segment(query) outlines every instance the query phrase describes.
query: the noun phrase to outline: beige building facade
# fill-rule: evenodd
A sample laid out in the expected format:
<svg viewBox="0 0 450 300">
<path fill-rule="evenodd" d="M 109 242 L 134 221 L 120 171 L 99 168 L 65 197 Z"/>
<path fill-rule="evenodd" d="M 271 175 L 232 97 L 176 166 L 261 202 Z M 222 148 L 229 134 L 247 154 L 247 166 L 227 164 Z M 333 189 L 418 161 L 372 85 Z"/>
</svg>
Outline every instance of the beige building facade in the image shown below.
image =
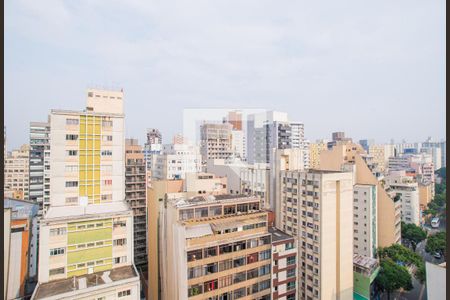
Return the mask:
<svg viewBox="0 0 450 300">
<path fill-rule="evenodd" d="M 281 230 L 298 237 L 299 261 L 299 299 L 351 299 L 353 292 L 352 260 L 353 256 L 352 212 L 353 192 L 352 174 L 332 171 L 311 170 L 309 171 L 281 171 L 281 179 L 280 200 L 281 214 L 276 218 L 281 220 Z"/>
<path fill-rule="evenodd" d="M 8 196 L 12 196 L 15 198 L 19 198 L 25 200 L 27 200 L 29 196 L 29 161 L 30 145 L 23 145 L 18 149 L 14 150 L 5 158 L 4 167 L 4 192 L 6 192 Z"/>
<path fill-rule="evenodd" d="M 322 152 L 320 160 L 321 164 L 320 168 L 326 170 L 334 170 L 339 171 L 351 167 L 354 171 L 353 184 L 368 184 L 377 186 L 377 218 L 384 221 L 377 223 L 378 247 L 387 247 L 395 243 L 401 243 L 401 202 L 395 200 L 393 195 L 386 190 L 387 188 L 382 177 L 375 176 L 373 171 L 375 168 L 368 164 L 363 150 L 361 146 L 350 142 L 340 142 L 330 150 Z"/>
</svg>

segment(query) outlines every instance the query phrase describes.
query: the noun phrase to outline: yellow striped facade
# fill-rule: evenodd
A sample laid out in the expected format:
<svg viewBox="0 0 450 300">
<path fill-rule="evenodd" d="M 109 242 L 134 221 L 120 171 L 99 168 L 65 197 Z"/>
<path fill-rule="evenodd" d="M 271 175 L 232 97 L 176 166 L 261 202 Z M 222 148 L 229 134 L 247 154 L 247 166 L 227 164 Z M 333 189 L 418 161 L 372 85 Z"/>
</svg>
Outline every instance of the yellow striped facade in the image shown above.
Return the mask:
<svg viewBox="0 0 450 300">
<path fill-rule="evenodd" d="M 88 197 L 88 204 L 97 204 L 101 203 L 101 181 L 100 177 L 101 155 L 102 116 L 86 115 L 80 115 L 79 140 L 79 197 Z"/>
</svg>

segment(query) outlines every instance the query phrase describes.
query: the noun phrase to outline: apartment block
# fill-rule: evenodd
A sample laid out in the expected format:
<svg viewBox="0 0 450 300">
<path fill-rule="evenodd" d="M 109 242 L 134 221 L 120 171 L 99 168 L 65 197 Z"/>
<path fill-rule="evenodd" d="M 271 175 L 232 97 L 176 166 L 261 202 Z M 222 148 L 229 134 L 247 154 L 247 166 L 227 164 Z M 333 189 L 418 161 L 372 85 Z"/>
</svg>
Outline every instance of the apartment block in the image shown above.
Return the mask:
<svg viewBox="0 0 450 300">
<path fill-rule="evenodd" d="M 227 122 L 233 125 L 232 126 L 233 130 L 241 131 L 243 130 L 242 121 L 242 112 L 238 110 L 234 110 L 236 111 L 231 111 L 228 113 Z"/>
<path fill-rule="evenodd" d="M 130 205 L 133 211 L 134 233 L 134 260 L 135 264 L 138 269 L 146 270 L 147 266 L 147 248 L 146 213 L 147 209 L 146 190 L 146 168 L 142 146 L 139 145 L 137 139 L 125 139 L 125 199 Z"/>
<path fill-rule="evenodd" d="M 161 253 L 165 253 L 166 259 L 160 261 L 161 265 L 162 289 L 163 294 L 161 299 L 271 299 L 271 234 L 268 228 L 267 212 L 261 210 L 259 198 L 253 197 L 244 197 L 236 195 L 211 196 L 176 197 L 165 200 L 166 211 L 161 215 L 160 232 Z M 289 261 L 288 264 L 292 264 L 296 261 Z"/>
<path fill-rule="evenodd" d="M 349 166 L 353 168 L 353 184 L 368 184 L 377 186 L 377 220 L 384 220 L 377 223 L 378 247 L 387 247 L 395 243 L 401 243 L 401 202 L 394 199 L 394 195 L 386 191 L 387 187 L 381 175 L 376 172 L 376 165 L 370 161 L 370 157 L 364 151 L 361 146 L 350 142 L 338 142 L 331 150 L 323 151 L 320 157 L 320 168 L 326 170 L 333 170 L 337 171 L 344 170 L 348 170 Z"/>
<path fill-rule="evenodd" d="M 377 185 L 367 184 L 354 184 L 353 201 L 353 240 L 354 254 L 375 258 L 376 256 L 376 251 L 378 247 L 377 230 L 378 225 L 377 210 Z"/>
<path fill-rule="evenodd" d="M 30 143 L 29 168 L 29 200 L 33 201 L 39 204 L 39 214 L 42 215 L 48 208 L 50 197 L 50 183 L 49 172 L 50 166 L 49 162 L 50 150 L 49 138 L 50 132 L 50 124 L 47 122 L 30 122 L 30 131 L 29 135 Z"/>
<path fill-rule="evenodd" d="M 370 154 L 373 158 L 374 162 L 378 165 L 380 173 L 381 172 L 383 172 L 387 170 L 389 158 L 394 156 L 394 150 L 393 145 L 387 144 L 373 144 L 368 147 L 368 154 Z"/>
<path fill-rule="evenodd" d="M 190 196 L 205 194 L 207 193 L 215 195 L 226 194 L 227 188 L 227 177 L 221 177 L 214 175 L 216 174 L 202 172 L 200 173 L 187 173 L 185 179 L 183 183 L 183 190 Z"/>
<path fill-rule="evenodd" d="M 268 111 L 266 112 L 252 114 L 248 116 L 247 125 L 247 160 L 250 164 L 257 163 L 270 163 L 272 156 L 272 152 L 274 148 L 278 149 L 291 148 L 291 130 L 286 112 Z"/>
<path fill-rule="evenodd" d="M 152 172 L 152 177 L 156 179 L 184 179 L 186 173 L 190 173 L 201 172 L 202 168 L 202 158 L 197 146 L 190 144 L 165 144 L 162 149 L 161 154 L 156 156 L 155 168 Z"/>
<path fill-rule="evenodd" d="M 140 299 L 140 285 L 138 273 L 134 265 L 134 256 L 133 213 L 125 199 L 125 148 L 123 102 L 123 91 L 108 91 L 88 89 L 86 110 L 82 111 L 52 110 L 50 116 L 50 206 L 40 222 L 39 263 L 38 285 L 33 294 L 32 299 L 60 299 L 113 298 L 126 297 L 133 299 Z"/>
<path fill-rule="evenodd" d="M 27 200 L 29 196 L 29 161 L 30 145 L 23 145 L 18 149 L 14 150 L 9 154 L 5 160 L 4 165 L 4 192 L 11 192 L 19 195 L 19 198 Z"/>
<path fill-rule="evenodd" d="M 148 186 L 147 192 L 148 226 L 148 270 L 152 270 L 148 274 L 148 287 L 145 299 L 154 300 L 162 299 L 160 261 L 164 257 L 161 253 L 159 234 L 159 229 L 160 215 L 165 211 L 164 206 L 164 200 L 167 194 L 179 193 L 183 193 L 184 180 L 179 179 L 175 180 L 153 180 Z"/>
<path fill-rule="evenodd" d="M 272 245 L 272 295 L 271 299 L 276 300 L 276 299 L 291 300 L 298 299 L 297 289 L 298 273 L 297 241 L 295 237 L 289 235 L 274 227 L 270 227 L 269 232 L 271 233 Z"/>
<path fill-rule="evenodd" d="M 263 204 L 263 207 L 270 208 L 270 198 L 271 194 L 270 185 L 270 179 L 271 173 L 270 169 L 267 164 L 261 164 L 255 163 L 255 164 L 244 167 L 240 169 L 240 189 L 235 193 L 240 193 L 249 196 L 255 196 L 260 198 Z"/>
<path fill-rule="evenodd" d="M 200 149 L 203 161 L 210 159 L 227 159 L 233 157 L 232 142 L 232 129 L 233 125 L 228 123 L 214 124 L 216 123 L 205 123 L 200 126 L 200 131 L 201 147 Z"/>
<path fill-rule="evenodd" d="M 321 152 L 327 150 L 327 141 L 323 140 L 322 141 L 318 141 L 315 143 L 310 143 L 309 150 L 310 168 L 313 169 L 318 169 L 320 166 L 320 156 Z"/>
<path fill-rule="evenodd" d="M 156 168 L 156 161 L 157 155 L 160 155 L 162 151 L 162 135 L 158 129 L 152 128 L 147 129 L 146 140 L 143 151 L 147 169 L 148 175 L 151 179 L 153 170 Z"/>
<path fill-rule="evenodd" d="M 276 217 L 282 221 L 280 229 L 298 238 L 299 275 L 298 292 L 300 299 L 351 299 L 353 292 L 353 239 L 352 218 L 353 190 L 353 180 L 352 173 L 320 170 L 298 171 L 281 171 L 281 186 L 279 190 L 280 214 Z"/>
<path fill-rule="evenodd" d="M 420 214 L 420 209 L 419 190 L 418 183 L 410 176 L 406 176 L 404 171 L 398 171 L 396 172 L 391 172 L 386 178 L 386 184 L 389 188 L 398 198 L 401 203 L 402 221 L 419 226 L 421 222 Z"/>
<path fill-rule="evenodd" d="M 231 131 L 231 138 L 232 156 L 242 161 L 246 161 L 246 155 L 247 157 L 246 150 L 247 152 L 246 146 L 247 148 L 246 141 L 246 137 L 244 131 L 240 130 L 236 130 L 234 129 L 232 130 Z"/>
<path fill-rule="evenodd" d="M 4 274 L 8 274 L 8 299 L 14 299 L 31 295 L 37 280 L 38 265 L 37 256 L 38 218 L 38 203 L 27 200 L 14 199 L 4 198 L 4 208 L 11 209 L 10 224 L 10 239 L 9 243 L 11 248 L 8 250 L 11 255 L 5 256 L 5 261 L 9 261 L 9 271 Z"/>
</svg>

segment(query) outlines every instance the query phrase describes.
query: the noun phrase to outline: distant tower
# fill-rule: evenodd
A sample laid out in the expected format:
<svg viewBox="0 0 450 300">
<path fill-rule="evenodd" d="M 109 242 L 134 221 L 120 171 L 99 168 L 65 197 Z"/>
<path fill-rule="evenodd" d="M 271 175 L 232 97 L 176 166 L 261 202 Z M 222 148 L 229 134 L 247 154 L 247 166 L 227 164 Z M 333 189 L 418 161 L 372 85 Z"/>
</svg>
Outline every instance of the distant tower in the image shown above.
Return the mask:
<svg viewBox="0 0 450 300">
<path fill-rule="evenodd" d="M 148 129 L 147 130 L 147 144 L 151 145 L 154 144 L 162 144 L 162 136 L 161 132 L 158 129 L 150 128 Z"/>
</svg>

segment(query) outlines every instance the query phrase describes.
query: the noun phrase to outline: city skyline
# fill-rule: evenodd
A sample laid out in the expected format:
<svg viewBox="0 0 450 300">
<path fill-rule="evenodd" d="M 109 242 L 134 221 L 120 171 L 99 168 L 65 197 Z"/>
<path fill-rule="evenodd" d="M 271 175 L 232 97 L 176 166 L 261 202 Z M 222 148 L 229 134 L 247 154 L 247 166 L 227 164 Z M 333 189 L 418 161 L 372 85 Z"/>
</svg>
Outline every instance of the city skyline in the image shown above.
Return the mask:
<svg viewBox="0 0 450 300">
<path fill-rule="evenodd" d="M 322 138 L 330 138 L 333 131 L 343 131 L 356 141 L 363 138 L 374 139 L 378 143 L 388 143 L 392 137 L 395 141 L 422 142 L 430 135 L 437 141 L 445 137 L 445 2 L 429 1 L 367 4 L 353 3 L 350 10 L 334 2 L 320 9 L 314 4 L 297 3 L 286 6 L 267 4 L 264 11 L 253 10 L 255 2 L 231 8 L 220 3 L 181 4 L 175 10 L 163 3 L 148 5 L 130 2 L 126 5 L 112 4 L 104 7 L 97 3 L 79 2 L 72 4 L 57 2 L 51 4 L 14 2 L 5 2 L 5 120 L 9 151 L 29 141 L 29 121 L 46 121 L 48 109 L 75 109 L 83 103 L 87 87 L 101 84 L 124 88 L 124 104 L 127 121 L 125 136 L 144 141 L 146 127 L 158 128 L 167 143 L 174 134 L 182 131 L 182 115 L 185 108 L 219 108 L 228 107 L 259 108 L 289 112 L 290 119 L 305 123 L 305 137 L 312 141 Z M 251 10 L 253 17 L 246 18 Z"/>
</svg>

